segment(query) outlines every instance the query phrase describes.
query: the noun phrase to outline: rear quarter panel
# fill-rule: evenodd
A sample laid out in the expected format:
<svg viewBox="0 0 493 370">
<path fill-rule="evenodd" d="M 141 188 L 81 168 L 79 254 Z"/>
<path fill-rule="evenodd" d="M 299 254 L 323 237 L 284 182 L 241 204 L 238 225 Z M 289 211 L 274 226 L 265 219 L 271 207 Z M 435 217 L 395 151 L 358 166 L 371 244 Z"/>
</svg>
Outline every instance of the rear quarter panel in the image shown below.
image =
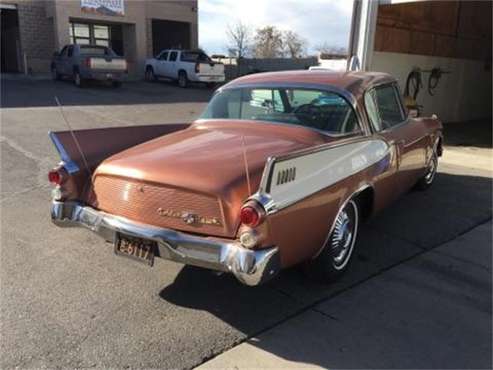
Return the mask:
<svg viewBox="0 0 493 370">
<path fill-rule="evenodd" d="M 272 166 L 270 175 L 264 175 L 265 178 L 270 177 L 271 184 L 266 184 L 263 178 L 261 186 L 275 206 L 268 216 L 265 245 L 279 245 L 282 265 L 286 267 L 299 263 L 314 256 L 322 248 L 341 206 L 350 198 L 366 188 L 373 188 L 374 180 L 390 169 L 390 155 L 386 141 L 370 138 L 356 138 L 342 143 L 337 143 L 321 150 L 281 160 L 278 166 Z M 293 167 L 296 174 L 294 180 L 290 179 Z M 283 175 L 287 170 L 288 182 Z"/>
</svg>

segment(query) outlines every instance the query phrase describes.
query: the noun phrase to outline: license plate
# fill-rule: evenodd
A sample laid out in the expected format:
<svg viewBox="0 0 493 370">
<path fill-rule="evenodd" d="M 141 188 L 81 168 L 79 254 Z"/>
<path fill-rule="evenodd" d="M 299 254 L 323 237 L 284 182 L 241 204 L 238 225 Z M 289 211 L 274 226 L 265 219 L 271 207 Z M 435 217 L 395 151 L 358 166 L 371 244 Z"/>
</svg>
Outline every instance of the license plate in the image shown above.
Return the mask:
<svg viewBox="0 0 493 370">
<path fill-rule="evenodd" d="M 127 257 L 140 262 L 153 266 L 155 253 L 156 243 L 152 241 L 125 235 L 117 234 L 115 242 L 115 254 Z"/>
</svg>

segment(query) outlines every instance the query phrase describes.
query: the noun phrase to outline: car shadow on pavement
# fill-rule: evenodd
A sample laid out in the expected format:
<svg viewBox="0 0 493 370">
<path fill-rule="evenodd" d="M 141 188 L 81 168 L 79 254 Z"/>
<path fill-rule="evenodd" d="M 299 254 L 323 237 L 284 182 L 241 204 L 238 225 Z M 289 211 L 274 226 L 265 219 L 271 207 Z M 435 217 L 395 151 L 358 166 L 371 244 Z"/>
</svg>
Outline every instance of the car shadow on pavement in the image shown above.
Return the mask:
<svg viewBox="0 0 493 370">
<path fill-rule="evenodd" d="M 254 287 L 243 286 L 228 274 L 216 275 L 206 270 L 189 266 L 183 267 L 172 284 L 164 288 L 160 293 L 161 298 L 175 305 L 209 312 L 242 333 L 245 340 L 259 335 L 302 312 L 311 311 L 318 305 L 401 263 L 454 239 L 475 227 L 491 219 L 492 204 L 491 189 L 492 181 L 489 177 L 456 175 L 447 173 L 439 173 L 433 186 L 426 192 L 413 191 L 403 197 L 393 205 L 369 221 L 361 228 L 354 259 L 347 273 L 339 280 L 331 284 L 321 284 L 308 280 L 297 267 L 284 271 L 274 280 L 262 286 Z M 269 346 L 263 347 L 262 340 L 253 342 L 255 346 L 287 360 L 313 364 L 321 366 L 354 367 L 379 367 L 385 363 L 369 363 L 364 357 L 359 364 L 354 358 L 354 353 L 338 357 L 338 364 L 331 363 L 331 358 L 316 356 L 312 358 L 302 351 L 285 351 Z M 434 346 L 424 337 L 418 346 L 400 349 L 411 356 L 423 346 Z M 445 361 L 440 363 L 442 368 L 456 367 L 453 363 Z M 416 366 L 423 365 L 416 361 Z M 363 307 L 365 302 L 359 302 Z M 382 331 L 381 336 L 387 335 Z M 491 303 L 489 310 L 491 316 Z"/>
<path fill-rule="evenodd" d="M 178 87 L 170 83 L 153 83 L 140 81 L 136 82 L 123 82 L 122 86 L 116 88 L 104 83 L 96 82 L 91 82 L 83 88 L 78 88 L 69 80 L 56 81 L 46 80 L 18 80 L 2 79 L 0 86 L 1 90 L 1 108 L 53 107 L 57 105 L 54 98 L 56 95 L 64 106 L 84 106 L 154 104 L 208 102 L 213 93 L 211 89 L 195 87 L 184 89 Z"/>
</svg>

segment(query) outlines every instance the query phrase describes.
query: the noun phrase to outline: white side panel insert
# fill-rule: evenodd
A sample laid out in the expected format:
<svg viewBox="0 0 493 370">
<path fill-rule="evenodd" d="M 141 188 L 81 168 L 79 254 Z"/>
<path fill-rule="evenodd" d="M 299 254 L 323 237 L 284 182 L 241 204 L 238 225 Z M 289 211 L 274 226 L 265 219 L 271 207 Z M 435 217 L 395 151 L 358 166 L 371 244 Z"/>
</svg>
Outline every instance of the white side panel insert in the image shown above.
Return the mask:
<svg viewBox="0 0 493 370">
<path fill-rule="evenodd" d="M 385 158 L 389 151 L 387 143 L 381 140 L 376 139 L 332 147 L 322 151 L 311 153 L 290 159 L 275 161 L 272 167 L 272 171 L 270 191 L 267 192 L 277 209 L 281 209 L 293 203 L 317 192 L 363 170 Z"/>
</svg>

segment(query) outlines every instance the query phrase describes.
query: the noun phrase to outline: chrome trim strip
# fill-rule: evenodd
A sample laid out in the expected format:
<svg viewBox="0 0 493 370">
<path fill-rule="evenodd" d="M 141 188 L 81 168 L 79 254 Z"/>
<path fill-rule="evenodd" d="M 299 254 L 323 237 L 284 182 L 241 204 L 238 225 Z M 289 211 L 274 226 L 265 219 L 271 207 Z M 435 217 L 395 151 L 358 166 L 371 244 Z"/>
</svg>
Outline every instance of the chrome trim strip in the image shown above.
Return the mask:
<svg viewBox="0 0 493 370">
<path fill-rule="evenodd" d="M 64 147 L 57 136 L 55 132 L 54 132 L 49 131 L 49 136 L 56 148 L 58 152 L 63 163 L 63 167 L 67 170 L 68 173 L 72 175 L 80 170 L 78 166 L 70 157 L 66 151 Z"/>
<path fill-rule="evenodd" d="M 218 238 L 197 236 L 172 230 L 139 223 L 94 209 L 77 202 L 64 202 L 52 201 L 51 217 L 54 224 L 63 227 L 86 227 L 108 241 L 113 242 L 118 232 L 141 238 L 155 241 L 158 247 L 159 257 L 178 262 L 225 272 L 232 272 L 238 280 L 247 285 L 257 285 L 272 279 L 280 270 L 280 258 L 278 248 L 274 247 L 260 250 L 252 250 L 242 247 L 238 241 Z"/>
</svg>

